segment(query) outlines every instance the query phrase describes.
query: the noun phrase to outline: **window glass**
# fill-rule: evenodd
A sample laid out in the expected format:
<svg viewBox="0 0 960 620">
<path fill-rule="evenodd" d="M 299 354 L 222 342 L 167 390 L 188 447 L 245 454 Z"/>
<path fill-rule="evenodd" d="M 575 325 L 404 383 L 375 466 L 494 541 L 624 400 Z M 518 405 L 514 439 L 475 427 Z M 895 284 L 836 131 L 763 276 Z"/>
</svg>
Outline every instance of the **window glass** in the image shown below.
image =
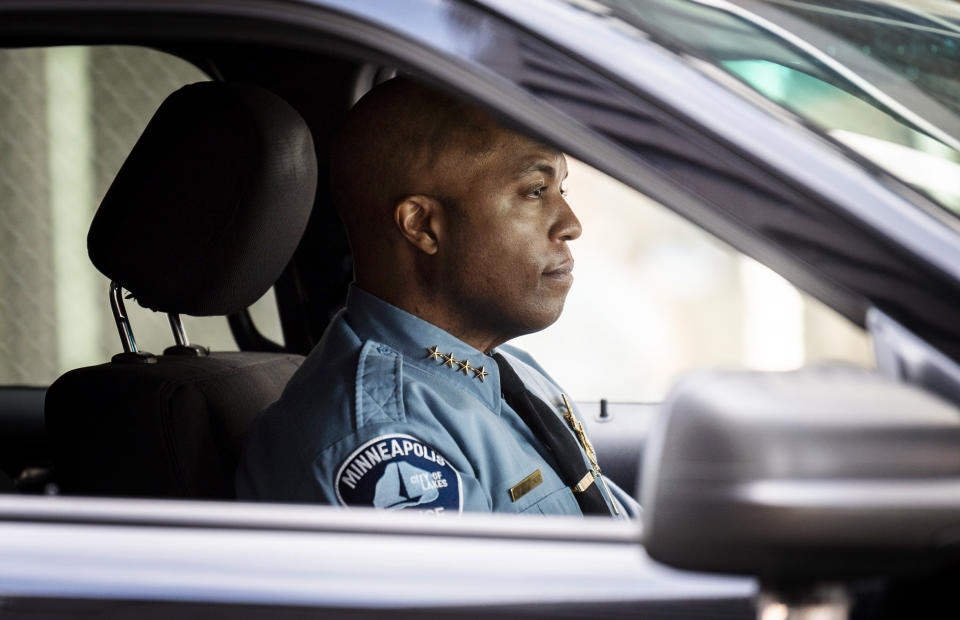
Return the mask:
<svg viewBox="0 0 960 620">
<path fill-rule="evenodd" d="M 576 261 L 575 280 L 560 320 L 545 331 L 515 339 L 512 343 L 530 352 L 577 400 L 660 401 L 679 372 L 704 366 L 735 366 L 766 370 L 785 370 L 820 361 L 843 360 L 871 367 L 873 354 L 865 331 L 800 291 L 773 272 L 722 243 L 654 201 L 586 165 L 569 158 L 568 200 L 581 222 L 584 234 L 570 244 Z"/>
<path fill-rule="evenodd" d="M 270 290 L 249 308 L 252 320 L 260 334 L 272 341 L 282 345 L 284 341 L 275 294 L 272 287 Z"/>
<path fill-rule="evenodd" d="M 942 204 L 956 213 L 960 213 L 960 154 L 857 97 L 824 81 L 800 71 L 763 60 L 740 60 L 722 63 L 726 69 L 775 102 L 800 112 L 828 132 L 834 138 L 896 173 L 901 179 L 923 189 Z"/>
<path fill-rule="evenodd" d="M 144 48 L 107 46 L 0 50 L 0 247 L 0 384 L 46 385 L 68 369 L 103 362 L 122 349 L 108 303 L 108 281 L 89 263 L 85 235 L 98 204 L 154 111 L 168 94 L 186 84 L 208 79 L 200 70 L 179 58 Z M 127 303 L 138 345 L 157 353 L 174 342 L 166 317 L 141 309 L 131 300 Z M 197 319 L 184 317 L 190 340 L 218 350 L 236 348 L 224 317 Z M 276 341 L 279 332 L 272 292 L 267 294 L 255 311 L 264 332 Z M 273 312 L 263 310 L 273 304 Z"/>
<path fill-rule="evenodd" d="M 960 122 L 960 81 L 955 70 L 960 56 L 960 33 L 945 16 L 956 15 L 956 5 L 935 2 L 923 9 L 893 6 L 885 3 L 839 3 L 828 0 L 776 0 L 771 3 L 784 13 L 779 17 L 762 17 L 734 4 L 672 0 L 604 0 L 632 21 L 723 69 L 775 103 L 794 112 L 851 149 L 927 194 L 954 215 L 960 215 L 960 144 L 955 130 Z"/>
</svg>

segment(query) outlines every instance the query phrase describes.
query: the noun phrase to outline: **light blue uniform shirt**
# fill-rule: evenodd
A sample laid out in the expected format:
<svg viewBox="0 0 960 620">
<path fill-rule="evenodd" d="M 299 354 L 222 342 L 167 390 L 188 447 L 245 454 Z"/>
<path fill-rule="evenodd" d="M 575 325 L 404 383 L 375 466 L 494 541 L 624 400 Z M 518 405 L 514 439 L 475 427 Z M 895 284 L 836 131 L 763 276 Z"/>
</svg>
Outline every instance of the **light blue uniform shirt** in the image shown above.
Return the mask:
<svg viewBox="0 0 960 620">
<path fill-rule="evenodd" d="M 571 515 L 582 515 L 572 490 L 561 481 L 552 464 L 554 458 L 501 396 L 498 368 L 495 360 L 437 327 L 353 286 L 349 293 L 346 308 L 335 317 L 320 342 L 291 379 L 280 399 L 259 417 L 250 431 L 236 479 L 239 498 L 286 502 L 307 502 L 392 509 L 404 508 L 433 513 L 481 511 Z M 527 387 L 561 414 L 561 390 L 527 353 L 504 345 L 498 348 Z M 620 514 L 635 515 L 639 506 L 611 482 Z M 614 501 L 600 485 L 608 504 Z"/>
</svg>

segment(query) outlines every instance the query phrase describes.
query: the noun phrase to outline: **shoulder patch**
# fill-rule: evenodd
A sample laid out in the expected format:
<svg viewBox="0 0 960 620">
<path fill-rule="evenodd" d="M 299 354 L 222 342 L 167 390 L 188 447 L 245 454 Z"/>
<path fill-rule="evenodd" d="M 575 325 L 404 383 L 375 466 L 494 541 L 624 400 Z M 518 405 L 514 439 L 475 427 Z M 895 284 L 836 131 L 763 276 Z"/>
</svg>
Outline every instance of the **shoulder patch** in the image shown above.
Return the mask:
<svg viewBox="0 0 960 620">
<path fill-rule="evenodd" d="M 446 459 L 426 443 L 412 436 L 403 434 L 390 434 L 377 437 L 363 444 L 347 457 L 337 472 L 334 484 L 339 502 L 345 506 L 363 506 L 389 510 L 409 508 L 427 513 L 462 512 L 462 485 L 460 475 Z"/>
</svg>

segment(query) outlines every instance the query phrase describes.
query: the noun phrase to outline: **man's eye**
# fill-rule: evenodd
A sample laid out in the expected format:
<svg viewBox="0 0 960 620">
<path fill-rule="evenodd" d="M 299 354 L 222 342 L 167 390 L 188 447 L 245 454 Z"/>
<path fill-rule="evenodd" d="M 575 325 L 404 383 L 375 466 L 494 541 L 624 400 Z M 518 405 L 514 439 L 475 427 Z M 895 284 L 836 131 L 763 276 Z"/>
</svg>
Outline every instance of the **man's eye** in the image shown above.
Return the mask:
<svg viewBox="0 0 960 620">
<path fill-rule="evenodd" d="M 563 197 L 567 197 L 569 192 L 567 188 L 563 187 L 561 187 L 559 191 L 560 195 Z"/>
<path fill-rule="evenodd" d="M 544 186 L 542 186 L 532 190 L 528 193 L 528 197 L 535 198 L 540 198 L 544 192 L 547 188 Z"/>
</svg>

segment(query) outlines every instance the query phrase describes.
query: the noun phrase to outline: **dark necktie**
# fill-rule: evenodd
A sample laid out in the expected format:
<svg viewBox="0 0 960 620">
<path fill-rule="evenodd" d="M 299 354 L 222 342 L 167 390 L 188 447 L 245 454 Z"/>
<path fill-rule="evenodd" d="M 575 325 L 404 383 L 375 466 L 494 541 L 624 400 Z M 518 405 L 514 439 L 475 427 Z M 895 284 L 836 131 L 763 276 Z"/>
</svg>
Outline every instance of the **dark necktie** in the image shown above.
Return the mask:
<svg viewBox="0 0 960 620">
<path fill-rule="evenodd" d="M 612 515 L 598 487 L 599 481 L 594 482 L 581 491 L 576 490 L 585 479 L 591 479 L 592 472 L 584 462 L 580 446 L 565 424 L 549 405 L 527 389 L 520 378 L 500 353 L 492 355 L 499 366 L 500 384 L 505 400 L 514 409 L 535 435 L 547 448 L 552 454 L 557 466 L 556 470 L 562 481 L 574 491 L 574 495 L 584 515 Z"/>
</svg>

